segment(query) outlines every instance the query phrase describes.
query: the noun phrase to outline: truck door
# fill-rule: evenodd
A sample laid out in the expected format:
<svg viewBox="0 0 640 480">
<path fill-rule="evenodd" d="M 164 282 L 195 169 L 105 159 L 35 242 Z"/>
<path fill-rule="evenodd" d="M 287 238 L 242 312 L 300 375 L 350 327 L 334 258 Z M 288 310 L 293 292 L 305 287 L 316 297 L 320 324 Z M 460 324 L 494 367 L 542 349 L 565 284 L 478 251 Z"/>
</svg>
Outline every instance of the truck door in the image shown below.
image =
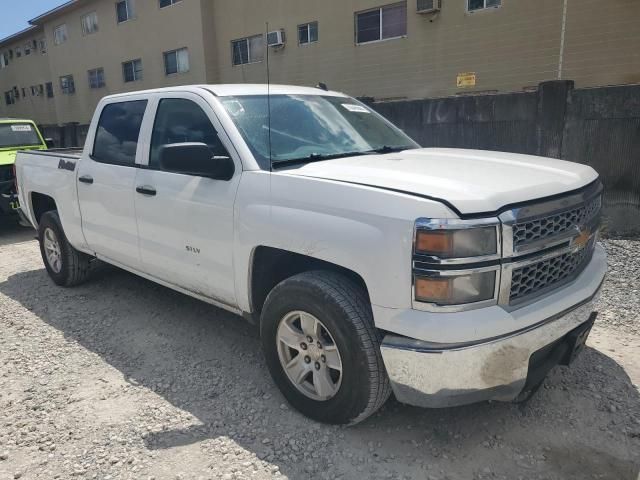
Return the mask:
<svg viewBox="0 0 640 480">
<path fill-rule="evenodd" d="M 160 151 L 164 145 L 195 142 L 208 144 L 212 156 L 233 156 L 231 143 L 224 133 L 210 105 L 196 94 L 176 93 L 175 97 L 159 99 L 151 135 L 147 165 L 137 171 L 135 200 L 142 270 L 157 278 L 195 293 L 232 306 L 236 306 L 232 261 L 234 202 L 241 170 L 239 159 L 235 158 L 235 175 L 228 181 L 163 171 L 160 165 Z"/>
<path fill-rule="evenodd" d="M 135 162 L 138 149 L 138 139 L 148 100 L 138 100 L 106 104 L 102 110 L 94 132 L 91 152 L 85 151 L 78 170 L 78 195 L 81 213 L 83 232 L 88 245 L 98 256 L 115 263 L 138 270 L 140 264 L 134 202 L 136 167 Z"/>
</svg>

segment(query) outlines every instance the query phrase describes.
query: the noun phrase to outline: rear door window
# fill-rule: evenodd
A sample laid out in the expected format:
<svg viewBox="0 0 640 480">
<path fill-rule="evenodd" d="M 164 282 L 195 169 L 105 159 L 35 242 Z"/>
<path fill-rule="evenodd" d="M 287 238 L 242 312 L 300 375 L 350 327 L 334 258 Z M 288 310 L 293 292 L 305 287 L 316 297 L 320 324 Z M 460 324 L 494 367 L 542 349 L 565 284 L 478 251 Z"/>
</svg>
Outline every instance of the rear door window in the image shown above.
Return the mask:
<svg viewBox="0 0 640 480">
<path fill-rule="evenodd" d="M 97 128 L 92 157 L 96 161 L 104 163 L 133 166 L 135 162 L 138 140 L 143 119 L 147 104 L 147 99 L 137 101 L 123 102 L 108 104 L 103 108 Z"/>
</svg>

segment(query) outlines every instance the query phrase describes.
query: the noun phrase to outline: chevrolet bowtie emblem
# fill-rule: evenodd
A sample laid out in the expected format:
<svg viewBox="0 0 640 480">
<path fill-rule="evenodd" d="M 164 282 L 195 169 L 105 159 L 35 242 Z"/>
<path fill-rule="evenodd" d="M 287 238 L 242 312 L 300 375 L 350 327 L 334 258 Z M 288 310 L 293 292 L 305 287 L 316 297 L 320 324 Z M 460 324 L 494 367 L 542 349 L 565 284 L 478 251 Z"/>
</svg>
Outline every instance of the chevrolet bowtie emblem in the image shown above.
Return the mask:
<svg viewBox="0 0 640 480">
<path fill-rule="evenodd" d="M 577 248 L 582 248 L 587 245 L 592 235 L 591 231 L 588 227 L 584 227 L 579 230 L 579 234 L 573 241 L 573 246 Z"/>
</svg>

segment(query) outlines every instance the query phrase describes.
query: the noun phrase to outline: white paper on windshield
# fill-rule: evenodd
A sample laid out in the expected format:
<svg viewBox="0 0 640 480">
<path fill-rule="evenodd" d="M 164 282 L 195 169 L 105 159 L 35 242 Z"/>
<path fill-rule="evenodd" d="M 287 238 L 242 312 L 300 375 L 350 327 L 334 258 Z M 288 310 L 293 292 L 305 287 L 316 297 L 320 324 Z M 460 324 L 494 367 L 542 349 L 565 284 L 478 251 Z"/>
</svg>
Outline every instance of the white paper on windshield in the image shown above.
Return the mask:
<svg viewBox="0 0 640 480">
<path fill-rule="evenodd" d="M 13 125 L 12 124 L 11 129 L 13 132 L 28 132 L 32 131 L 32 127 L 29 125 Z"/>
<path fill-rule="evenodd" d="M 351 112 L 364 113 L 370 113 L 370 111 L 364 107 L 360 105 L 350 104 L 342 104 L 342 106 L 346 109 Z"/>
</svg>

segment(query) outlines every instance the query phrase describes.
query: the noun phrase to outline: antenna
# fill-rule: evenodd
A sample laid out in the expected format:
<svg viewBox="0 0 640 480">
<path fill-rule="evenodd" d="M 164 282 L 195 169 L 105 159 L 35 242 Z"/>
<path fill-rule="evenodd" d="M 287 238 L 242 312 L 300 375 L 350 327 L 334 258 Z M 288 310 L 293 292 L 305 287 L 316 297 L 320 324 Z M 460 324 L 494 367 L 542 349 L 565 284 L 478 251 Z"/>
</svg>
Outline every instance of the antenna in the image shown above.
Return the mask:
<svg viewBox="0 0 640 480">
<path fill-rule="evenodd" d="M 267 111 L 268 119 L 268 141 L 269 159 L 269 163 L 270 173 L 272 170 L 272 151 L 271 128 L 271 114 L 270 91 L 270 74 L 269 51 L 270 48 L 268 44 L 269 24 L 270 23 L 266 22 L 266 35 L 265 39 L 266 53 L 267 84 L 267 99 L 268 113 Z"/>
</svg>

